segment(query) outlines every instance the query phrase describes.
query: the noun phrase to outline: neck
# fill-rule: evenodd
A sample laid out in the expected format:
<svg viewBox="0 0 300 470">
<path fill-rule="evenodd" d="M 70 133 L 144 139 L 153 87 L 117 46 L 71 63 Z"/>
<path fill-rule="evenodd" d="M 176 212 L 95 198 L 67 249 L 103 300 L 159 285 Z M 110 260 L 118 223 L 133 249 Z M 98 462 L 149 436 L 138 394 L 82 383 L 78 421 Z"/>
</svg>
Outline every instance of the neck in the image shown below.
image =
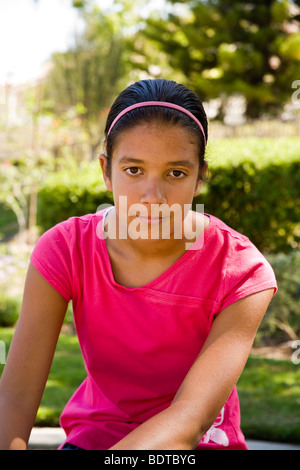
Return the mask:
<svg viewBox="0 0 300 470">
<path fill-rule="evenodd" d="M 137 257 L 143 260 L 147 260 L 149 259 L 153 260 L 164 259 L 173 256 L 177 253 L 181 255 L 186 251 L 185 240 L 179 239 L 165 239 L 153 240 L 149 239 L 143 240 L 141 239 L 133 240 L 129 238 L 125 240 L 118 240 L 119 246 L 124 249 L 128 250 L 133 253 Z"/>
<path fill-rule="evenodd" d="M 170 234 L 170 238 L 148 238 L 144 239 L 140 238 L 134 239 L 130 236 L 127 229 L 125 231 L 120 229 L 120 222 L 114 209 L 108 212 L 105 223 L 105 227 L 109 226 L 107 241 L 107 246 L 113 243 L 115 247 L 123 253 L 130 253 L 138 258 L 152 260 L 165 259 L 176 254 L 181 255 L 190 247 L 203 232 L 205 228 L 205 217 L 201 214 L 196 214 L 202 218 L 203 223 L 198 223 L 198 227 L 196 230 L 195 215 L 191 210 L 184 221 L 184 228 L 181 232 L 177 239 L 175 234 Z"/>
</svg>

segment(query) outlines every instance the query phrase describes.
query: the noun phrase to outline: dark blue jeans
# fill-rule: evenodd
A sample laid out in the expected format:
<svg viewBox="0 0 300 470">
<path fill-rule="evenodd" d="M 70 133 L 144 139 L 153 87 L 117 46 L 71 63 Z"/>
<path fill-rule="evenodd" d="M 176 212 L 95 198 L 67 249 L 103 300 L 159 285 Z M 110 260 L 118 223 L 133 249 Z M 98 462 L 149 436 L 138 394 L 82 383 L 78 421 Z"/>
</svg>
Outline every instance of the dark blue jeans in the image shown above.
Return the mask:
<svg viewBox="0 0 300 470">
<path fill-rule="evenodd" d="M 63 450 L 86 450 L 82 448 L 69 443 L 67 443 L 60 449 Z"/>
</svg>

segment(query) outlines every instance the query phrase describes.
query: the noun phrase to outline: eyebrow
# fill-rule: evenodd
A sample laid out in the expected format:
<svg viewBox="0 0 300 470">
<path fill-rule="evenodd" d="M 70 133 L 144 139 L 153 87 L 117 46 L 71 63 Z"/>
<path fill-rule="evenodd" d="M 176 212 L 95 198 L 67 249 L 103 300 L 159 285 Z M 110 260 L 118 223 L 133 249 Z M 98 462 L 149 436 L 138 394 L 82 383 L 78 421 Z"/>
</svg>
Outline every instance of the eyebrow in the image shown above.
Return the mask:
<svg viewBox="0 0 300 470">
<path fill-rule="evenodd" d="M 182 166 L 187 167 L 193 169 L 195 166 L 195 164 L 188 160 L 177 160 L 175 161 L 170 161 L 166 164 L 172 166 Z M 145 162 L 144 160 L 128 157 L 123 157 L 119 160 L 119 164 L 128 164 L 132 163 L 141 164 L 145 164 Z"/>
</svg>

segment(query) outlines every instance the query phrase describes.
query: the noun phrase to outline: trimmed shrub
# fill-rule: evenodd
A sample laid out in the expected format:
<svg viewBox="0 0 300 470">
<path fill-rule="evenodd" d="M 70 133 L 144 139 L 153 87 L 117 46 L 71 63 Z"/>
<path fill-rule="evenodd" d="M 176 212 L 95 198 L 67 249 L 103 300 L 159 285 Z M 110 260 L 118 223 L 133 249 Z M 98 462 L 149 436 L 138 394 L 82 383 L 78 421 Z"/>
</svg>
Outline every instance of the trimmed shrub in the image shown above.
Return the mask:
<svg viewBox="0 0 300 470">
<path fill-rule="evenodd" d="M 300 246 L 300 198 L 299 194 L 300 182 L 300 162 L 289 162 L 278 164 L 271 164 L 264 168 L 258 169 L 253 161 L 244 161 L 241 165 L 224 168 L 213 168 L 207 184 L 207 193 L 195 197 L 195 202 L 204 203 L 205 211 L 211 213 L 222 220 L 236 230 L 248 236 L 259 249 L 267 253 L 282 252 L 287 252 Z"/>
<path fill-rule="evenodd" d="M 14 326 L 18 319 L 20 307 L 19 302 L 18 303 L 15 299 L 8 297 L 1 293 L 0 296 L 0 326 L 3 327 L 7 327 Z"/>
<path fill-rule="evenodd" d="M 113 202 L 112 194 L 106 189 L 101 172 L 99 167 L 94 162 L 89 165 L 70 171 L 62 171 L 49 176 L 38 195 L 38 224 L 43 231 L 47 230 L 58 223 L 73 216 L 79 216 L 96 212 L 98 206 L 105 203 L 112 204 Z"/>
<path fill-rule="evenodd" d="M 275 273 L 278 285 L 278 291 L 272 300 L 265 316 L 262 322 L 255 340 L 255 345 L 263 346 L 300 338 L 300 312 L 299 308 L 300 298 L 300 250 L 295 250 L 287 254 L 274 254 L 267 257 L 273 268 Z"/>
<path fill-rule="evenodd" d="M 208 149 L 209 161 L 209 174 L 204 187 L 194 202 L 204 204 L 205 211 L 218 217 L 234 229 L 246 235 L 262 252 L 269 253 L 288 252 L 295 248 L 300 248 L 300 139 L 292 138 L 273 139 L 246 138 L 242 139 L 215 139 Z"/>
</svg>

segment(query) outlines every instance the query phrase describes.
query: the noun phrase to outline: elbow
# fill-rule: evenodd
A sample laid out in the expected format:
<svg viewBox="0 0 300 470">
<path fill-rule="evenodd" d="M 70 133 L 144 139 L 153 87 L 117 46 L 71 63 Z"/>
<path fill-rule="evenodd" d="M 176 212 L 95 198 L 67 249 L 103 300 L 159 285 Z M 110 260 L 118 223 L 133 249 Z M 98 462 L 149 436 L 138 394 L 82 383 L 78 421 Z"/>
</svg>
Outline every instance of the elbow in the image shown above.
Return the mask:
<svg viewBox="0 0 300 470">
<path fill-rule="evenodd" d="M 186 426 L 186 431 L 182 432 L 181 435 L 178 440 L 177 444 L 174 448 L 177 450 L 193 450 L 197 448 L 200 442 L 206 431 L 201 428 L 203 427 L 196 425 L 199 423 L 194 423 L 189 420 Z"/>
<path fill-rule="evenodd" d="M 186 449 L 189 450 L 193 450 L 197 448 L 199 444 L 207 429 L 203 429 L 202 426 L 199 426 L 199 423 L 190 423 L 190 429 L 186 436 Z"/>
<path fill-rule="evenodd" d="M 174 412 L 176 413 L 177 429 L 179 430 L 177 442 L 176 449 L 181 450 L 192 450 L 196 448 L 204 435 L 210 427 L 210 420 L 202 419 L 195 410 L 195 408 L 189 404 L 185 403 L 178 402 L 174 403 L 170 406 L 174 408 Z"/>
</svg>

